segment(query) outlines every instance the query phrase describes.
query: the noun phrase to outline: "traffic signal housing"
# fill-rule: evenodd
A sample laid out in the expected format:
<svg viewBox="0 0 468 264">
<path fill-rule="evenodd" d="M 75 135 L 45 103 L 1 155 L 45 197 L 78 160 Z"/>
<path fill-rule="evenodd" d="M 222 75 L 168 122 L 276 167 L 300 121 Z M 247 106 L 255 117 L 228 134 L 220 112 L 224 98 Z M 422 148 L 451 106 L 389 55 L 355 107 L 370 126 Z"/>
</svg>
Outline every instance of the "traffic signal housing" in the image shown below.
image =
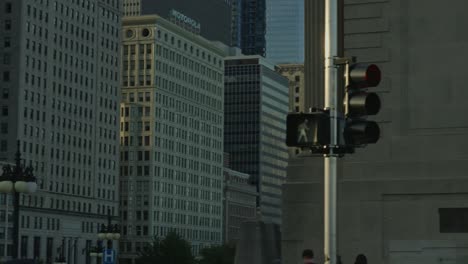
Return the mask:
<svg viewBox="0 0 468 264">
<path fill-rule="evenodd" d="M 380 111 L 381 103 L 379 96 L 373 92 L 368 92 L 368 88 L 378 86 L 381 80 L 381 70 L 374 64 L 369 64 L 358 63 L 349 65 L 346 69 L 346 92 L 344 101 L 345 115 L 345 125 L 343 133 L 346 146 L 359 146 L 376 143 L 380 137 L 380 129 L 377 123 L 373 121 L 366 120 L 366 116 L 375 115 Z"/>
<path fill-rule="evenodd" d="M 322 111 L 316 111 L 318 112 L 304 113 L 290 113 L 287 117 L 287 127 L 286 144 L 290 147 L 312 147 L 310 148 L 318 147 L 322 147 L 330 144 L 330 117 L 328 112 Z"/>
</svg>

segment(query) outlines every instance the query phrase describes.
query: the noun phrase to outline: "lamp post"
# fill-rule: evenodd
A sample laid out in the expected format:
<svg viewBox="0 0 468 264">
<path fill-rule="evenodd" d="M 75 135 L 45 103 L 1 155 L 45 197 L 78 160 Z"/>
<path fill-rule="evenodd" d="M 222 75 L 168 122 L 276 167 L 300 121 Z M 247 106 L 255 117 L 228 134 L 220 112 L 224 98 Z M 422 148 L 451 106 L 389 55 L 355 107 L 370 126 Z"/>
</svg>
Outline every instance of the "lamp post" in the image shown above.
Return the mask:
<svg viewBox="0 0 468 264">
<path fill-rule="evenodd" d="M 20 193 L 34 193 L 37 189 L 36 177 L 33 174 L 33 170 L 32 166 L 26 166 L 21 163 L 20 142 L 18 139 L 17 144 L 17 151 L 15 155 L 15 164 L 13 167 L 8 164 L 3 167 L 3 172 L 0 178 L 0 193 L 13 193 L 13 238 L 12 236 L 13 244 L 13 259 L 18 259 L 19 243 L 19 221 Z"/>
<path fill-rule="evenodd" d="M 101 263 L 99 261 L 103 254 L 105 248 L 102 246 L 104 240 L 107 240 L 107 249 L 112 249 L 112 241 L 115 240 L 119 240 L 121 236 L 120 232 L 120 228 L 118 224 L 112 225 L 112 222 L 110 210 L 108 210 L 108 221 L 107 226 L 103 223 L 98 231 L 98 237 L 97 246 L 92 249 L 90 255 L 92 257 L 97 257 L 97 263 Z"/>
<path fill-rule="evenodd" d="M 65 238 L 62 239 L 62 244 L 58 249 L 59 256 L 56 259 L 54 263 L 55 264 L 66 264 L 65 253 L 64 255 L 65 242 Z"/>
</svg>

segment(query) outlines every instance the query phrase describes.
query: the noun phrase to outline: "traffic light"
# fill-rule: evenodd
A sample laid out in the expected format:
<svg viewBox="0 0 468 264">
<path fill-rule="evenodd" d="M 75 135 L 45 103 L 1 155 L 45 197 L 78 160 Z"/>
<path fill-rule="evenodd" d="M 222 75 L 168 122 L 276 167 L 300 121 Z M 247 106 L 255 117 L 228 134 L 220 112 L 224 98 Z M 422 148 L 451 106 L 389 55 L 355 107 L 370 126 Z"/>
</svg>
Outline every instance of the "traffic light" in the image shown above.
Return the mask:
<svg viewBox="0 0 468 264">
<path fill-rule="evenodd" d="M 330 144 L 330 118 L 328 112 L 318 111 L 319 112 L 303 113 L 292 113 L 287 115 L 287 127 L 286 144 L 290 147 L 321 147 Z"/>
<path fill-rule="evenodd" d="M 380 129 L 377 123 L 373 121 L 366 120 L 366 116 L 375 115 L 380 111 L 381 103 L 379 96 L 375 93 L 366 91 L 368 88 L 377 86 L 381 80 L 381 70 L 374 64 L 365 64 L 357 63 L 349 65 L 346 69 L 346 93 L 344 101 L 345 114 L 346 118 L 343 134 L 346 145 L 351 146 L 358 146 L 376 143 L 380 136 Z"/>
</svg>

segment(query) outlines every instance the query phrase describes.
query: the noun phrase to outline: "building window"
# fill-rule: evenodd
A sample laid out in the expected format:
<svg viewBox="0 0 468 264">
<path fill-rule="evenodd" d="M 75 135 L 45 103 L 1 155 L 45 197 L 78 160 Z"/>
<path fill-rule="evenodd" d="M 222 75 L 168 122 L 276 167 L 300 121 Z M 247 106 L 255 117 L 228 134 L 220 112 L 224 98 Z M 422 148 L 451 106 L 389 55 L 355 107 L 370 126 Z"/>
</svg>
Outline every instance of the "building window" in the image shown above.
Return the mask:
<svg viewBox="0 0 468 264">
<path fill-rule="evenodd" d="M 10 54 L 5 53 L 3 56 L 3 64 L 8 65 L 10 65 L 11 61 L 11 57 Z"/>
<path fill-rule="evenodd" d="M 0 140 L 0 151 L 2 152 L 6 152 L 8 149 L 8 144 L 6 140 L 2 140 L 1 142 Z"/>
<path fill-rule="evenodd" d="M 8 106 L 2 106 L 2 116 L 6 116 L 4 117 L 8 116 L 9 112 Z"/>
<path fill-rule="evenodd" d="M 53 238 L 49 237 L 47 238 L 46 253 L 46 261 L 47 263 L 51 263 L 52 261 L 53 245 Z"/>
<path fill-rule="evenodd" d="M 9 82 L 10 80 L 10 72 L 8 71 L 4 71 L 3 74 L 3 81 L 5 82 Z"/>
<path fill-rule="evenodd" d="M 11 38 L 9 37 L 4 37 L 4 47 L 10 47 L 11 45 Z"/>
<path fill-rule="evenodd" d="M 468 233 L 468 208 L 439 208 L 439 223 L 440 233 Z"/>
<path fill-rule="evenodd" d="M 295 76 L 295 81 L 298 82 L 300 81 L 300 76 Z"/>
<path fill-rule="evenodd" d="M 8 1 L 5 5 L 5 13 L 12 13 L 12 4 L 9 2 Z"/>
<path fill-rule="evenodd" d="M 299 107 L 297 105 L 295 108 L 295 112 L 300 112 L 299 109 Z"/>
<path fill-rule="evenodd" d="M 5 30 L 9 30 L 7 31 L 11 30 L 11 20 L 10 19 L 6 19 L 5 22 Z"/>
<path fill-rule="evenodd" d="M 34 237 L 34 242 L 33 255 L 34 253 L 33 257 L 34 259 L 38 259 L 40 258 L 41 244 L 41 238 L 39 237 Z"/>
<path fill-rule="evenodd" d="M 296 87 L 295 90 L 296 93 L 299 93 L 300 88 L 298 87 Z"/>
<path fill-rule="evenodd" d="M 8 123 L 1 123 L 0 126 L 0 130 L 1 134 L 8 134 Z"/>
<path fill-rule="evenodd" d="M 28 249 L 28 237 L 26 236 L 21 236 L 21 248 L 20 253 L 21 251 L 21 256 L 22 258 L 26 258 L 28 254 L 27 255 Z"/>
<path fill-rule="evenodd" d="M 295 102 L 298 103 L 299 101 L 299 97 L 295 97 Z"/>
<path fill-rule="evenodd" d="M 4 99 L 8 99 L 9 97 L 9 90 L 7 89 L 3 89 L 2 98 Z"/>
</svg>

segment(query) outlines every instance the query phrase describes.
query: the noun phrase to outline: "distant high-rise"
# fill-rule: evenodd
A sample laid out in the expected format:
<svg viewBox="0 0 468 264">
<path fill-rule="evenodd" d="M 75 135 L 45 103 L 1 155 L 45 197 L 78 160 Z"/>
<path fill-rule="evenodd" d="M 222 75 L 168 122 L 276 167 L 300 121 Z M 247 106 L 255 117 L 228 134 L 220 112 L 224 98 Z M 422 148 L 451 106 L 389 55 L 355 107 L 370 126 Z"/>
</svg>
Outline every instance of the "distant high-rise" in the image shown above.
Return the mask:
<svg viewBox="0 0 468 264">
<path fill-rule="evenodd" d="M 126 16 L 139 16 L 141 13 L 141 0 L 123 0 L 123 15 Z"/>
<path fill-rule="evenodd" d="M 223 184 L 224 68 L 224 52 L 211 42 L 180 27 L 156 15 L 123 18 L 123 23 L 122 94 L 120 131 L 121 145 L 121 192 L 122 242 L 125 247 L 121 249 L 122 259 L 132 259 L 155 235 L 164 237 L 169 231 L 175 231 L 184 238 L 191 242 L 195 255 L 203 247 L 222 244 L 223 200 Z"/>
<path fill-rule="evenodd" d="M 304 0 L 268 0 L 266 7 L 266 55 L 267 59 L 274 63 L 304 63 Z"/>
<path fill-rule="evenodd" d="M 119 111 L 120 83 L 119 65 L 120 61 L 121 1 L 66 1 L 0 0 L 0 38 L 1 42 L 0 79 L 1 94 L 0 101 L 0 160 L 11 161 L 16 150 L 16 141 L 19 140 L 24 163 L 33 167 L 38 180 L 39 191 L 30 195 L 21 195 L 20 210 L 20 258 L 41 259 L 50 264 L 58 255 L 56 249 L 65 242 L 67 263 L 90 263 L 90 258 L 81 252 L 94 244 L 99 224 L 105 223 L 108 211 L 114 217 L 118 215 Z"/>
<path fill-rule="evenodd" d="M 240 17 L 240 48 L 242 49 L 242 53 L 246 55 L 259 55 L 265 57 L 266 53 L 266 41 L 265 37 L 266 31 L 266 0 L 235 0 L 237 1 L 241 1 L 240 6 L 240 12 L 237 13 Z"/>
<path fill-rule="evenodd" d="M 224 0 L 141 0 L 142 15 L 156 14 L 176 24 L 181 21 L 185 23 L 188 22 L 193 25 L 198 32 L 194 32 L 209 40 L 215 41 L 219 41 L 227 45 L 231 45 L 232 37 L 231 30 L 232 26 L 231 11 L 231 2 Z"/>
<path fill-rule="evenodd" d="M 286 130 L 285 120 L 288 112 L 288 80 L 275 71 L 274 66 L 260 56 L 246 56 L 230 57 L 225 60 L 225 152 L 230 154 L 231 169 L 251 175 L 252 182 L 256 185 L 260 195 L 258 205 L 265 220 L 281 223 L 281 187 L 285 179 L 288 159 L 288 151 L 284 141 Z"/>
</svg>

